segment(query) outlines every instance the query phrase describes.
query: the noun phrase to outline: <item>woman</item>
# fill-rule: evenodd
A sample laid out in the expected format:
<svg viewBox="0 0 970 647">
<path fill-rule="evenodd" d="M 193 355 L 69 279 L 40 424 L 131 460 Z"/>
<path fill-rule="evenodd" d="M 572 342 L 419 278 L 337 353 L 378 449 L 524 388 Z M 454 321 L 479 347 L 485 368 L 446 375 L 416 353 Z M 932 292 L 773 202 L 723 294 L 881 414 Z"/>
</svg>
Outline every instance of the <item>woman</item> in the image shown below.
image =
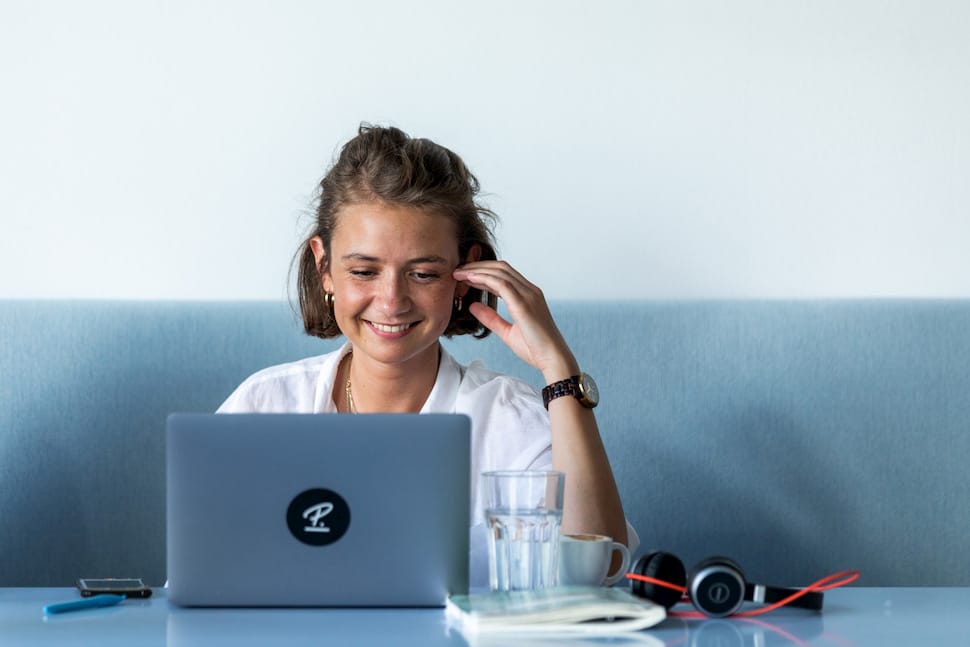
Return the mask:
<svg viewBox="0 0 970 647">
<path fill-rule="evenodd" d="M 592 410 L 592 396 L 577 391 L 578 363 L 556 326 L 541 291 L 496 256 L 488 223 L 495 215 L 475 202 L 479 183 L 456 154 L 426 139 L 412 139 L 398 129 L 362 125 L 323 179 L 314 230 L 301 247 L 298 278 L 301 308 L 307 333 L 324 338 L 344 335 L 348 342 L 337 352 L 260 371 L 245 381 L 220 408 L 220 412 L 455 412 L 468 414 L 472 421 L 472 476 L 494 469 L 557 469 L 566 474 L 562 532 L 606 534 L 624 543 L 636 543 L 635 533 L 629 536 L 619 496 Z M 517 379 L 485 370 L 478 362 L 463 367 L 439 345 L 441 335 L 472 334 L 482 337 L 494 332 L 516 355 L 543 374 L 548 411 L 535 388 Z M 486 574 L 484 516 L 478 495 L 478 478 L 472 478 L 473 511 L 471 585 L 483 585 Z M 497 296 L 505 302 L 512 322 L 496 313 Z"/>
</svg>

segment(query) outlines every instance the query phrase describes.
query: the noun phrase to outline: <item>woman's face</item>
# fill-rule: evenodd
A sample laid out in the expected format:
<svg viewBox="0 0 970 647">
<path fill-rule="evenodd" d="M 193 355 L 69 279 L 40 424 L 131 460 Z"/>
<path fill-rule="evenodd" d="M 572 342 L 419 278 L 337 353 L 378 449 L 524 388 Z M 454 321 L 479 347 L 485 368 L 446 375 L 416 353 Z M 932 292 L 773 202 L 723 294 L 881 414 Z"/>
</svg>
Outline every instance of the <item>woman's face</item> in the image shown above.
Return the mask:
<svg viewBox="0 0 970 647">
<path fill-rule="evenodd" d="M 332 238 L 328 270 L 322 275 L 324 290 L 334 293 L 334 314 L 340 329 L 353 344 L 355 353 L 362 353 L 381 363 L 402 365 L 415 359 L 436 362 L 438 340 L 448 326 L 455 296 L 465 290 L 451 277 L 460 260 L 454 223 L 444 216 L 411 208 L 373 202 L 347 206 L 339 212 Z M 311 244 L 319 266 L 325 252 L 319 239 L 314 239 Z"/>
</svg>

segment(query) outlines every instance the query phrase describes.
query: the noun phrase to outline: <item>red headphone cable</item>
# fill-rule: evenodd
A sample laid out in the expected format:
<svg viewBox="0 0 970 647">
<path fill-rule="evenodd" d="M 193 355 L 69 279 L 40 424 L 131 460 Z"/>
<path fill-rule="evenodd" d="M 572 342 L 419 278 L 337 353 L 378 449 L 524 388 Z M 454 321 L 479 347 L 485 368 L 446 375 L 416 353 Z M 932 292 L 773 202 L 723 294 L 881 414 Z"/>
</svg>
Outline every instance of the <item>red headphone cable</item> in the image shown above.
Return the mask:
<svg viewBox="0 0 970 647">
<path fill-rule="evenodd" d="M 825 577 L 793 593 L 785 598 L 767 606 L 737 613 L 730 616 L 742 618 L 751 617 L 765 614 L 782 607 L 801 597 L 813 592 L 821 592 L 847 585 L 857 580 L 861 573 L 856 570 L 844 570 Z M 647 576 L 627 572 L 625 578 L 640 581 L 675 590 L 682 594 L 682 600 L 689 601 L 686 587 Z M 670 617 L 697 618 L 706 618 L 707 616 L 700 612 L 694 611 L 692 612 L 669 612 Z"/>
</svg>

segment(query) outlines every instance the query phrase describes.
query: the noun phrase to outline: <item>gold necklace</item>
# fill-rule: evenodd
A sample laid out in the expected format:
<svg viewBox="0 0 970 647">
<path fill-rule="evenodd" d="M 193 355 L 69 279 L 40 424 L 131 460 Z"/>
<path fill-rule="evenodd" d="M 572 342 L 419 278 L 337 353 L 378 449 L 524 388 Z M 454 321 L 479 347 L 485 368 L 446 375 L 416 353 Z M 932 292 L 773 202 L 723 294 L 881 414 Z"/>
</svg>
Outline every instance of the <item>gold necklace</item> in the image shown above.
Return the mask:
<svg viewBox="0 0 970 647">
<path fill-rule="evenodd" d="M 352 394 L 352 388 L 350 374 L 350 370 L 352 362 L 352 352 L 348 353 L 347 372 L 347 376 L 344 389 L 348 412 L 354 414 L 358 413 Z"/>
</svg>

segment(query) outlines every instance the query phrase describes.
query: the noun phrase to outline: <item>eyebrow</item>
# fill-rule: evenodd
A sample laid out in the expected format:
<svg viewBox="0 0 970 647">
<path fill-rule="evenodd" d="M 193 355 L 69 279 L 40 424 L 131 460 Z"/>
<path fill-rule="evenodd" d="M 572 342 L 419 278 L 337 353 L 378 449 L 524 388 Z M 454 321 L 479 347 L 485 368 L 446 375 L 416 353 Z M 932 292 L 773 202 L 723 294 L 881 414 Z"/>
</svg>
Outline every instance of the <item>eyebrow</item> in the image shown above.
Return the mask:
<svg viewBox="0 0 970 647">
<path fill-rule="evenodd" d="M 431 255 L 433 256 L 419 257 L 407 260 L 407 265 L 424 264 L 446 264 L 449 262 L 444 257 Z M 342 262 L 343 261 L 381 262 L 380 258 L 361 253 L 352 252 L 341 257 Z"/>
</svg>

